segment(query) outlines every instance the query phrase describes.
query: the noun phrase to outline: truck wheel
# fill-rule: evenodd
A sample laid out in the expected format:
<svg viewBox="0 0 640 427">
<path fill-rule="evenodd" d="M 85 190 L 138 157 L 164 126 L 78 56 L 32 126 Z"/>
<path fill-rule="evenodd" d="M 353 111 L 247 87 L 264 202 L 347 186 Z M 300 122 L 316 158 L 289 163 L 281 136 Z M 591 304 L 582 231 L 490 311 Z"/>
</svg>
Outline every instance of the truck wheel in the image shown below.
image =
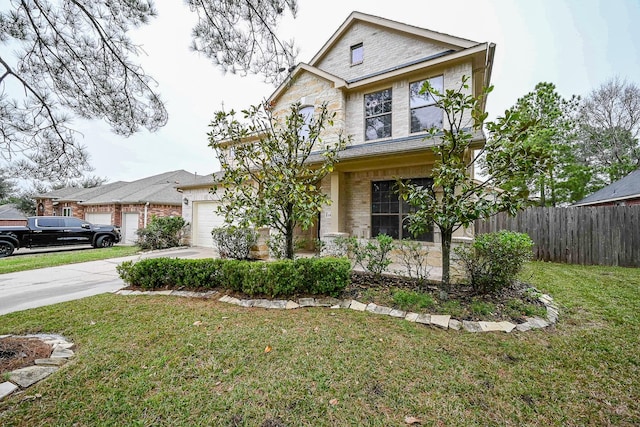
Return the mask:
<svg viewBox="0 0 640 427">
<path fill-rule="evenodd" d="M 7 257 L 13 254 L 15 248 L 13 244 L 11 242 L 5 241 L 0 241 L 0 258 L 3 257 Z"/>
<path fill-rule="evenodd" d="M 112 238 L 109 236 L 101 236 L 97 239 L 95 248 L 102 248 L 109 247 L 113 246 L 114 242 Z"/>
</svg>

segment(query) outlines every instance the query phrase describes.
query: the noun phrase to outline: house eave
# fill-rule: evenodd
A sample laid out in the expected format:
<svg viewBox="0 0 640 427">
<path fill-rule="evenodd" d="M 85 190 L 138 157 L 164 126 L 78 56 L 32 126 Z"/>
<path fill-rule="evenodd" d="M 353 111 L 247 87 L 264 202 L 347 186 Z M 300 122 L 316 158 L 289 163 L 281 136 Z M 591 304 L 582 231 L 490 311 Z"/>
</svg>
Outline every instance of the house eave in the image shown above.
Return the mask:
<svg viewBox="0 0 640 427">
<path fill-rule="evenodd" d="M 383 82 L 383 81 L 396 79 L 401 76 L 419 71 L 428 68 L 432 68 L 443 64 L 461 60 L 489 51 L 490 44 L 486 43 L 482 43 L 475 46 L 475 47 L 433 58 L 420 62 L 411 64 L 404 67 L 396 68 L 392 70 L 363 79 L 347 83 L 346 89 L 355 89 L 366 86 Z"/>
<path fill-rule="evenodd" d="M 628 195 L 620 197 L 604 199 L 593 201 L 572 204 L 571 207 L 582 207 L 603 204 L 617 202 L 632 199 L 640 199 L 640 193 L 636 194 Z"/>
</svg>

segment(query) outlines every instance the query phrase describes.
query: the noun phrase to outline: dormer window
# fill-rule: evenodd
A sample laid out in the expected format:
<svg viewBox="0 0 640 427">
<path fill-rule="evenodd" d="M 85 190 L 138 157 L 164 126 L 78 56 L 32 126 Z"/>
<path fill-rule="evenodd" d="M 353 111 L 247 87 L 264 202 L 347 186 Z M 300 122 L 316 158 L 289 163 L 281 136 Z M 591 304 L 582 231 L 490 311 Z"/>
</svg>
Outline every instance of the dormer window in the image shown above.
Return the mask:
<svg viewBox="0 0 640 427">
<path fill-rule="evenodd" d="M 351 65 L 355 65 L 360 64 L 363 62 L 363 43 L 360 43 L 355 45 L 351 46 Z"/>
</svg>

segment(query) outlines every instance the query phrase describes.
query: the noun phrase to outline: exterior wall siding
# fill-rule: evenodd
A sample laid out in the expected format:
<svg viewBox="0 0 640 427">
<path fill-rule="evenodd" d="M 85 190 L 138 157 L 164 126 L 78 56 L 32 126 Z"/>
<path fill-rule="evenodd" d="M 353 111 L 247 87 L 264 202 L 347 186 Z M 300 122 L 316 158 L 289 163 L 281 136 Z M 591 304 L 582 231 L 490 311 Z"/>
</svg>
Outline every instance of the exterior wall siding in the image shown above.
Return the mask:
<svg viewBox="0 0 640 427">
<path fill-rule="evenodd" d="M 393 66 L 406 63 L 428 57 L 449 50 L 447 46 L 440 45 L 410 36 L 406 34 L 364 22 L 356 22 L 349 30 L 316 65 L 320 69 L 347 80 L 354 79 L 386 70 Z M 361 64 L 351 65 L 351 47 L 359 43 L 363 43 L 364 58 Z"/>
<path fill-rule="evenodd" d="M 371 186 L 374 181 L 392 180 L 398 177 L 411 178 L 430 177 L 433 164 L 421 166 L 372 169 L 367 171 L 351 172 L 346 172 L 341 186 L 346 188 L 344 203 L 341 207 L 346 213 L 345 220 L 341 231 L 351 236 L 367 239 L 371 237 Z M 332 231 L 329 227 L 329 217 L 330 207 L 326 206 L 323 210 L 321 224 L 320 235 L 323 236 Z M 455 238 L 468 238 L 473 236 L 473 228 L 465 229 L 461 228 L 454 233 Z M 330 180 L 326 177 L 321 184 L 322 191 L 327 194 L 331 193 Z M 439 243 L 441 239 L 437 227 L 434 231 L 434 242 Z"/>
<path fill-rule="evenodd" d="M 323 137 L 323 143 L 333 143 L 337 142 L 339 133 L 345 128 L 345 98 L 342 91 L 333 87 L 333 83 L 305 71 L 291 81 L 288 89 L 277 101 L 274 107 L 274 115 L 277 117 L 283 117 L 287 115 L 291 104 L 298 102 L 303 106 L 314 106 L 317 110 L 323 103 L 327 104 L 328 111 L 335 114 L 333 126 L 326 126 Z"/>
</svg>

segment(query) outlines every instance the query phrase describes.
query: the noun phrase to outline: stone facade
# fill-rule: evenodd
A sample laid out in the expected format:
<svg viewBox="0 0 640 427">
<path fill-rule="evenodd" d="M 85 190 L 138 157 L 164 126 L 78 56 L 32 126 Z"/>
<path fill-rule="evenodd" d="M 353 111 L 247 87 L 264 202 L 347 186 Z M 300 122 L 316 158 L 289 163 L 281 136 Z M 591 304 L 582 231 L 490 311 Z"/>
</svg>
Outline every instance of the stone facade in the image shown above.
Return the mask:
<svg viewBox="0 0 640 427">
<path fill-rule="evenodd" d="M 345 129 L 345 121 L 346 103 L 344 95 L 341 90 L 334 87 L 333 83 L 322 77 L 305 71 L 302 71 L 291 79 L 287 84 L 287 89 L 281 96 L 274 100 L 274 115 L 276 118 L 286 116 L 289 112 L 290 105 L 294 103 L 300 103 L 301 107 L 312 106 L 317 110 L 321 105 L 326 104 L 328 111 L 335 114 L 332 125 L 326 127 L 323 143 L 330 144 L 337 142 L 339 132 Z"/>
<path fill-rule="evenodd" d="M 471 60 L 451 66 L 431 68 L 396 79 L 379 83 L 358 91 L 348 92 L 346 106 L 346 134 L 353 136 L 353 145 L 370 143 L 372 141 L 365 141 L 364 130 L 364 95 L 391 88 L 392 92 L 392 135 L 390 139 L 397 139 L 411 135 L 410 128 L 410 115 L 409 88 L 411 83 L 442 75 L 444 80 L 444 89 L 457 89 L 460 85 L 463 76 L 471 76 L 473 72 Z M 463 123 L 467 123 L 468 128 L 472 126 L 471 117 L 469 113 L 463 119 Z M 426 139 L 425 144 L 430 145 L 434 142 Z M 426 132 L 420 132 L 413 135 L 426 135 Z M 465 92 L 469 93 L 472 86 Z"/>
<path fill-rule="evenodd" d="M 449 47 L 422 38 L 414 37 L 408 34 L 390 30 L 368 22 L 360 21 L 353 24 L 336 42 L 331 49 L 315 66 L 330 73 L 346 80 L 350 80 L 377 73 L 388 69 L 396 65 L 404 64 L 441 53 L 449 49 Z M 352 66 L 350 56 L 351 46 L 363 43 L 364 53 L 363 62 Z"/>
</svg>

